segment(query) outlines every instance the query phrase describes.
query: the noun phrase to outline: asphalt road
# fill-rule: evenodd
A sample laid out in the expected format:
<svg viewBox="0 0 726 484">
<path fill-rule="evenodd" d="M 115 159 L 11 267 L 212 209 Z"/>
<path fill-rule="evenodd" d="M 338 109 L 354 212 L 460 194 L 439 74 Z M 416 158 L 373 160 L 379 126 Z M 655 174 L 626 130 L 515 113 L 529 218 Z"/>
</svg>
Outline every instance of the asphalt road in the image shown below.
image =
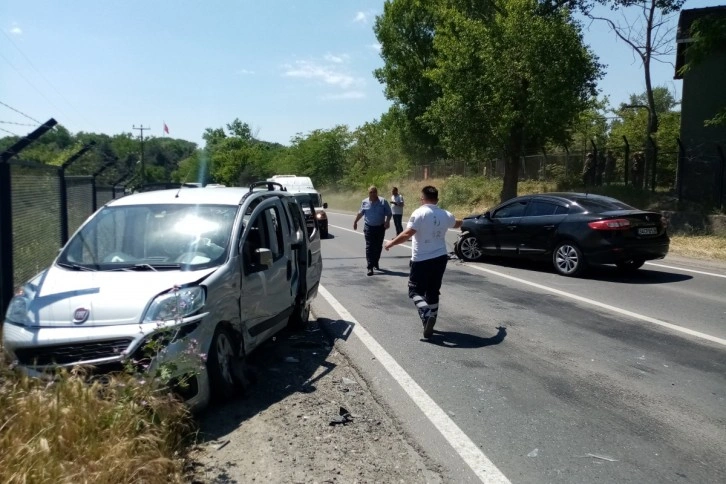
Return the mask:
<svg viewBox="0 0 726 484">
<path fill-rule="evenodd" d="M 410 248 L 402 245 L 384 253 L 380 265 L 384 272 L 366 277 L 363 234 L 352 230 L 353 215 L 328 212 L 331 238 L 323 241 L 324 268 L 321 293 L 313 307 L 314 315 L 337 332 L 351 358 L 428 456 L 442 465 L 450 482 L 580 483 L 597 482 L 625 483 L 726 482 L 726 265 L 670 257 L 649 264 L 632 276 L 621 276 L 611 267 L 596 268 L 584 280 L 557 276 L 549 266 L 491 261 L 467 264 L 451 260 L 445 275 L 436 334 L 429 341 L 423 340 L 415 308 L 406 295 Z M 450 231 L 450 247 L 457 236 Z"/>
</svg>

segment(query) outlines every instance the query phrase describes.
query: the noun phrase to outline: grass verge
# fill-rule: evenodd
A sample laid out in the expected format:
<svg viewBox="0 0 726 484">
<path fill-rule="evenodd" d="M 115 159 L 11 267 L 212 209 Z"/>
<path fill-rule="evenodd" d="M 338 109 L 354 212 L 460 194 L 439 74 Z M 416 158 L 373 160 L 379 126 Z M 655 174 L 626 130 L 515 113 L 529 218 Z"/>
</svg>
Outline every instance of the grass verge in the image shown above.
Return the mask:
<svg viewBox="0 0 726 484">
<path fill-rule="evenodd" d="M 62 372 L 52 381 L 30 378 L 18 374 L 0 356 L 0 476 L 0 483 L 74 483 L 78 482 L 107 483 L 158 483 L 183 482 L 183 460 L 185 444 L 193 429 L 192 420 L 186 408 L 169 394 L 129 375 L 113 376 L 103 383 L 91 382 L 80 372 Z"/>
</svg>

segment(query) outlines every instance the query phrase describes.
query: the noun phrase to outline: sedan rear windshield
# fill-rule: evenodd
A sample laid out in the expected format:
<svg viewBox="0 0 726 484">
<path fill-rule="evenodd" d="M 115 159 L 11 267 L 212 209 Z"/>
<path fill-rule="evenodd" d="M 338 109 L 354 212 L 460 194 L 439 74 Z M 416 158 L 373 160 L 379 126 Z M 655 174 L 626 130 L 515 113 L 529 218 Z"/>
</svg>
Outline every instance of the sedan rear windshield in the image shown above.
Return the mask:
<svg viewBox="0 0 726 484">
<path fill-rule="evenodd" d="M 238 206 L 212 205 L 189 205 L 172 204 L 168 205 L 142 205 L 110 206 L 101 210 L 71 239 L 59 258 L 58 264 L 80 270 L 85 268 L 99 270 L 170 270 L 176 268 L 196 270 L 221 264 L 226 259 Z"/>
<path fill-rule="evenodd" d="M 581 207 L 586 211 L 592 213 L 598 213 L 622 210 L 635 210 L 635 208 L 617 200 L 605 198 L 590 198 L 578 197 L 571 200 Z"/>
</svg>

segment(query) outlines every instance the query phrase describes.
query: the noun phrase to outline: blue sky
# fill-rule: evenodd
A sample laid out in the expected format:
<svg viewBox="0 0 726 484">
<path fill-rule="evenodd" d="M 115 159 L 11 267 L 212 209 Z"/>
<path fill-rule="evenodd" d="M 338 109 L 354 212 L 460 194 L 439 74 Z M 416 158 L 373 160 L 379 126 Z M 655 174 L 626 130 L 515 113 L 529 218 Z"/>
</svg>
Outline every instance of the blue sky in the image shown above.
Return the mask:
<svg viewBox="0 0 726 484">
<path fill-rule="evenodd" d="M 34 121 L 43 122 L 52 117 L 75 133 L 81 131 L 114 134 L 133 131 L 132 126 L 150 127 L 145 135 L 162 136 L 164 121 L 172 136 L 199 143 L 205 128 L 221 128 L 236 118 L 250 124 L 260 139 L 288 144 L 294 135 L 344 124 L 353 128 L 378 118 L 390 107 L 382 88 L 371 72 L 382 65 L 372 27 L 375 16 L 383 11 L 383 0 L 175 0 L 128 1 L 76 0 L 70 1 L 2 0 L 0 7 L 0 125 L 0 136 L 32 132 Z M 642 67 L 631 51 L 600 22 L 584 24 L 585 40 L 608 68 L 599 88 L 616 105 L 644 89 Z M 665 85 L 680 99 L 681 81 L 673 81 L 673 66 L 656 64 L 653 71 L 654 85 Z M 725 3 L 723 1 L 689 0 L 684 8 L 697 8 Z"/>
</svg>

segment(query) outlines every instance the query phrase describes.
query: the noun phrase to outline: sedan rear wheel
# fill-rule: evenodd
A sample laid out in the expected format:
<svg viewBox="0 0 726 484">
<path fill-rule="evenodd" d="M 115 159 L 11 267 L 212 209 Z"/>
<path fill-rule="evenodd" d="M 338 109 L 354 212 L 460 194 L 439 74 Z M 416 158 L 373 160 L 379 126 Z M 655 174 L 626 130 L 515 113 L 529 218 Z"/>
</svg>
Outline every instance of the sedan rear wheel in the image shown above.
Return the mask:
<svg viewBox="0 0 726 484">
<path fill-rule="evenodd" d="M 581 275 L 584 271 L 586 267 L 586 263 L 580 249 L 575 243 L 568 241 L 563 241 L 557 245 L 553 253 L 553 264 L 555 269 L 559 274 L 572 277 Z"/>
<path fill-rule="evenodd" d="M 623 261 L 616 263 L 617 268 L 622 272 L 627 273 L 633 272 L 635 271 L 644 265 L 645 261 L 641 259 L 631 259 L 629 260 Z"/>
<path fill-rule="evenodd" d="M 454 248 L 457 257 L 467 262 L 480 260 L 483 256 L 483 252 L 479 246 L 478 242 L 475 236 L 468 232 L 465 232 L 456 243 Z"/>
</svg>

